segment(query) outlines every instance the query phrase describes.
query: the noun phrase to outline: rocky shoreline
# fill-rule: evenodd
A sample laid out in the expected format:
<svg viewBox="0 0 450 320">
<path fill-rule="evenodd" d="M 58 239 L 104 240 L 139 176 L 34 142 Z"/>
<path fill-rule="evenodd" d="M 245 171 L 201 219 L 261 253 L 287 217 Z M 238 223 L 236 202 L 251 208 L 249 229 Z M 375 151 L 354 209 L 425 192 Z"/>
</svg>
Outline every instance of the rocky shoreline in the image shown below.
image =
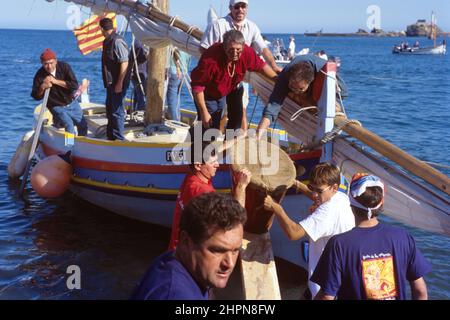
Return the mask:
<svg viewBox="0 0 450 320">
<path fill-rule="evenodd" d="M 315 32 L 317 33 L 304 33 L 304 36 L 311 37 L 321 36 L 328 37 L 426 37 L 426 35 L 408 35 L 404 32 L 386 32 L 377 34 L 367 33 L 357 33 L 359 32 L 353 33 L 321 33 Z M 449 36 L 450 38 L 450 32 L 442 32 L 437 34 L 438 37 L 442 37 Z"/>
<path fill-rule="evenodd" d="M 333 33 L 313 32 L 315 33 L 305 32 L 304 35 L 306 36 L 310 36 L 314 37 L 318 36 L 339 37 L 427 37 L 430 33 L 431 28 L 431 24 L 428 24 L 425 19 L 420 19 L 415 23 L 407 26 L 406 31 L 390 31 L 386 32 L 383 30 L 374 28 L 369 32 L 363 29 L 358 29 L 357 32 L 351 33 Z M 438 26 L 436 31 L 437 37 L 441 37 L 450 36 L 450 32 L 443 32 Z"/>
</svg>

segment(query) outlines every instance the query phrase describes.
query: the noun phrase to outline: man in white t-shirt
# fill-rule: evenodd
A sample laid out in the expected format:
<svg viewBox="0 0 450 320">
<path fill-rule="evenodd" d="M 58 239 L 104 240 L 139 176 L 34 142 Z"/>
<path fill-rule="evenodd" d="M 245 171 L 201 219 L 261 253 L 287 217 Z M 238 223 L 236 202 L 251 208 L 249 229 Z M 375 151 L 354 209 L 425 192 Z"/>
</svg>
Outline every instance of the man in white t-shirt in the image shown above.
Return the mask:
<svg viewBox="0 0 450 320">
<path fill-rule="evenodd" d="M 297 223 L 290 219 L 282 207 L 269 196 L 265 200 L 264 207 L 268 210 L 273 211 L 277 218 L 282 229 L 290 240 L 297 240 L 308 234 L 310 241 L 309 250 L 308 273 L 308 279 L 311 277 L 328 240 L 333 236 L 351 230 L 355 225 L 355 220 L 350 205 L 349 199 L 347 195 L 338 191 L 340 183 L 340 170 L 334 165 L 327 163 L 320 163 L 314 167 L 310 175 L 308 187 L 313 193 L 315 203 L 311 209 L 312 213 L 308 217 Z M 318 292 L 320 288 L 315 282 L 308 281 L 308 286 L 313 299 Z"/>
<path fill-rule="evenodd" d="M 223 35 L 228 31 L 234 29 L 239 31 L 244 35 L 245 43 L 249 46 L 253 47 L 258 54 L 262 55 L 265 60 L 272 68 L 275 72 L 279 73 L 282 69 L 277 65 L 273 56 L 262 36 L 260 30 L 256 24 L 246 18 L 248 10 L 248 0 L 229 0 L 229 7 L 230 13 L 226 16 L 213 21 L 206 29 L 200 43 L 202 52 L 217 42 L 223 42 Z"/>
<path fill-rule="evenodd" d="M 295 54 L 295 46 L 296 48 L 294 36 L 290 36 L 290 39 L 288 51 L 288 59 L 291 60 L 294 58 Z"/>
<path fill-rule="evenodd" d="M 260 30 L 256 24 L 246 18 L 248 10 L 248 0 L 229 0 L 229 7 L 230 13 L 226 16 L 213 21 L 207 28 L 201 40 L 201 53 L 212 45 L 217 42 L 223 42 L 223 35 L 228 31 L 234 29 L 240 31 L 244 36 L 245 44 L 252 47 L 259 55 L 262 55 L 267 64 L 277 73 L 281 72 L 282 68 L 277 65 L 273 56 L 262 36 Z M 248 84 L 243 83 L 244 87 L 237 88 L 227 96 L 227 104 L 228 108 L 233 107 L 244 109 L 242 123 L 242 129 L 246 131 L 247 127 L 246 107 L 248 103 Z M 241 103 L 244 95 L 246 94 L 245 103 Z"/>
</svg>

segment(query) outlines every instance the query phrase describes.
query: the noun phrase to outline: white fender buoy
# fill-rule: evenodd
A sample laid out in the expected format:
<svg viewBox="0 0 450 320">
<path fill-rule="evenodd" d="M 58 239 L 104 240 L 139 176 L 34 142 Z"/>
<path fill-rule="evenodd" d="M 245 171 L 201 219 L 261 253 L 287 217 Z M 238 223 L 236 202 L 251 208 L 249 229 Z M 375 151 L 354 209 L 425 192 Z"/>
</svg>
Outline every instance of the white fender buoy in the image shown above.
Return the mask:
<svg viewBox="0 0 450 320">
<path fill-rule="evenodd" d="M 18 178 L 22 176 L 25 170 L 27 164 L 28 158 L 31 148 L 35 131 L 31 130 L 24 134 L 24 135 L 16 150 L 16 151 L 9 164 L 7 169 L 9 177 L 13 179 Z"/>
<path fill-rule="evenodd" d="M 38 195 L 44 198 L 53 198 L 61 196 L 69 187 L 72 174 L 72 166 L 59 155 L 52 155 L 38 162 L 33 169 L 31 173 L 31 179 L 30 179 L 32 187 Z"/>
</svg>

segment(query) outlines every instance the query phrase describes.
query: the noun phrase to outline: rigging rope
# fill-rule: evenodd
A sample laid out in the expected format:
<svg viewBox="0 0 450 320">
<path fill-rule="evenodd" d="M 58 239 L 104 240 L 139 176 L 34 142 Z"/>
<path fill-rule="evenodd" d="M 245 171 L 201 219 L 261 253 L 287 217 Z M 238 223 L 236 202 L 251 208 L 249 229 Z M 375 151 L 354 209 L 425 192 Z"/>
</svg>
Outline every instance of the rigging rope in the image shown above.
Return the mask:
<svg viewBox="0 0 450 320">
<path fill-rule="evenodd" d="M 312 109 L 317 109 L 317 107 L 315 106 L 308 106 L 310 107 L 305 107 L 301 108 L 297 111 L 291 116 L 290 121 L 294 121 L 305 111 Z"/>
<path fill-rule="evenodd" d="M 341 90 L 338 84 L 338 82 L 337 77 L 332 76 L 324 71 L 322 70 L 319 71 L 328 77 L 334 80 L 335 80 L 336 84 L 336 91 L 339 98 L 341 108 L 343 113 L 346 114 L 344 105 L 343 100 L 341 94 Z M 293 121 L 292 119 L 291 121 Z"/>
<path fill-rule="evenodd" d="M 144 96 L 145 96 L 145 91 L 143 87 L 142 80 L 141 81 L 140 75 L 138 71 L 138 66 L 135 49 L 134 43 L 135 45 L 135 37 L 133 33 L 132 35 L 132 50 L 134 61 L 135 72 L 138 80 L 138 84 L 141 91 Z"/>
<path fill-rule="evenodd" d="M 310 150 L 314 149 L 334 140 L 335 138 L 339 136 L 342 129 L 349 124 L 353 123 L 358 125 L 361 126 L 363 125 L 357 120 L 350 119 L 346 119 L 346 120 L 337 126 L 336 126 L 330 131 L 324 134 L 324 135 L 320 141 L 316 142 L 303 146 L 300 150 L 305 150 L 309 149 Z"/>
</svg>

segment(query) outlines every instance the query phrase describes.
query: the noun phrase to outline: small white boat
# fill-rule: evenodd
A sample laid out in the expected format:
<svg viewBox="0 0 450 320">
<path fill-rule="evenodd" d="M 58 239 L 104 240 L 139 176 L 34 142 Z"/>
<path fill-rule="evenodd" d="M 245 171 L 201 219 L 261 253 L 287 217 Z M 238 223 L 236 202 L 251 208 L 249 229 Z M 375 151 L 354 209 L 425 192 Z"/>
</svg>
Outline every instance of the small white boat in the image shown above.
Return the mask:
<svg viewBox="0 0 450 320">
<path fill-rule="evenodd" d="M 446 54 L 446 44 L 442 44 L 435 47 L 422 47 L 424 48 L 416 47 L 409 47 L 405 48 L 400 45 L 395 45 L 392 52 L 395 54 L 414 55 L 442 55 Z"/>
<path fill-rule="evenodd" d="M 407 43 L 403 43 L 399 45 L 394 46 L 392 53 L 396 54 L 413 55 L 442 55 L 446 54 L 446 40 L 444 39 L 440 45 L 436 45 L 437 32 L 437 28 L 436 19 L 434 12 L 432 12 L 431 18 L 431 22 L 430 31 L 428 37 L 429 39 L 433 40 L 434 44 L 433 47 L 420 47 L 418 41 L 413 47 L 409 47 Z"/>
</svg>

